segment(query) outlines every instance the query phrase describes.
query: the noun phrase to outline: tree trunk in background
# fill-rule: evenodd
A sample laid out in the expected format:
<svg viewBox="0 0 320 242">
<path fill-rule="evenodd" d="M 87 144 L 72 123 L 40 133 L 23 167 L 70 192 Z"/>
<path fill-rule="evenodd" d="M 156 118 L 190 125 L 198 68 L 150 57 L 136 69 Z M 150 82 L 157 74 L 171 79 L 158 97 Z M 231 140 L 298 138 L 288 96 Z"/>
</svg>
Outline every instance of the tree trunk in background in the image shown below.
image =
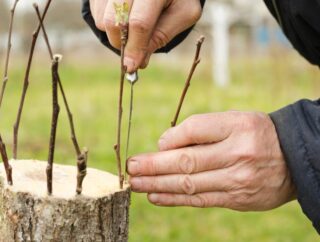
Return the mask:
<svg viewBox="0 0 320 242">
<path fill-rule="evenodd" d="M 84 181 L 83 188 L 83 195 L 79 196 L 74 195 L 76 187 L 76 167 L 58 165 L 54 165 L 53 172 L 53 196 L 49 198 L 46 194 L 46 178 L 45 173 L 46 167 L 46 163 L 37 161 L 24 161 L 12 161 L 14 187 L 7 186 L 5 182 L 5 173 L 1 163 L 0 174 L 0 242 L 78 242 L 103 242 L 105 241 L 120 242 L 128 240 L 128 220 L 130 200 L 130 189 L 127 185 L 124 190 L 119 190 L 118 177 L 107 173 L 92 169 L 88 169 L 88 174 Z"/>
</svg>

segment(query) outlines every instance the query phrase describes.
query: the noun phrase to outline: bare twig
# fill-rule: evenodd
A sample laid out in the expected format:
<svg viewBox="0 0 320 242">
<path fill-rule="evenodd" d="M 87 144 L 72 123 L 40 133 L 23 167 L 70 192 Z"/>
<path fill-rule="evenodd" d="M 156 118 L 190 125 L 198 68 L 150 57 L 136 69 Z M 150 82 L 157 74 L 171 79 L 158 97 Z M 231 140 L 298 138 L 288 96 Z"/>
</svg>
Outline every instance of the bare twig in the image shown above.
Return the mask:
<svg viewBox="0 0 320 242">
<path fill-rule="evenodd" d="M 27 91 L 29 84 L 29 77 L 34 53 L 35 47 L 39 33 L 41 27 L 41 23 L 39 23 L 37 28 L 32 37 L 32 42 L 29 55 L 27 66 L 25 74 L 23 88 L 20 102 L 17 117 L 14 126 L 13 147 L 13 155 L 14 159 L 17 159 L 18 139 L 19 128 L 25 99 Z M 41 18 L 42 22 L 43 22 L 51 3 L 51 0 L 47 0 L 47 1 L 43 14 Z"/>
<path fill-rule="evenodd" d="M 134 88 L 134 83 L 132 82 L 130 82 L 130 105 L 129 109 L 128 128 L 127 132 L 126 147 L 126 161 L 125 159 L 126 165 L 126 169 L 127 169 L 127 165 L 129 154 L 130 139 L 132 123 L 133 106 Z M 125 181 L 127 178 L 127 171 L 125 173 Z"/>
<path fill-rule="evenodd" d="M 126 66 L 124 66 L 124 50 L 126 43 L 128 28 L 124 26 L 121 26 L 121 67 L 120 88 L 119 98 L 118 113 L 118 118 L 117 139 L 117 143 L 114 147 L 116 154 L 118 167 L 118 171 L 120 186 L 121 190 L 123 188 L 124 178 L 123 172 L 122 171 L 121 150 L 121 135 L 122 119 L 123 109 L 122 105 L 123 99 L 123 95 L 124 83 L 126 71 Z"/>
<path fill-rule="evenodd" d="M 12 168 L 10 164 L 9 165 L 8 155 L 7 157 L 6 147 L 2 139 L 1 134 L 0 136 L 0 149 L 1 155 L 4 165 L 6 173 L 7 179 L 7 181 L 9 185 L 13 185 L 12 174 Z"/>
<path fill-rule="evenodd" d="M 172 128 L 173 127 L 176 126 L 179 115 L 185 98 L 187 93 L 190 86 L 191 81 L 196 68 L 200 62 L 200 53 L 202 45 L 205 39 L 204 35 L 203 37 L 202 35 L 198 41 L 197 40 L 197 45 L 195 57 L 190 71 L 183 90 L 179 103 L 174 119 L 171 123 Z"/>
<path fill-rule="evenodd" d="M 87 173 L 86 169 L 87 167 L 88 153 L 88 149 L 84 148 L 82 152 L 81 152 L 77 139 L 75 132 L 73 117 L 73 116 L 70 109 L 63 86 L 60 77 L 59 72 L 57 69 L 56 75 L 58 80 L 59 88 L 63 98 L 64 103 L 67 113 L 68 116 L 71 133 L 71 137 L 77 157 L 77 166 L 78 170 L 77 179 L 77 186 L 76 191 L 79 196 L 82 192 L 82 184 L 85 177 Z M 53 59 L 53 54 L 52 50 L 46 30 L 41 19 L 41 17 L 38 6 L 35 3 L 34 7 L 36 11 L 44 36 L 44 37 L 51 59 Z"/>
<path fill-rule="evenodd" d="M 8 80 L 8 70 L 9 66 L 11 49 L 12 45 L 12 37 L 14 18 L 15 11 L 18 1 L 19 3 L 19 0 L 15 0 L 15 1 L 11 10 L 11 16 L 9 25 L 9 29 L 7 46 L 6 59 L 5 64 L 4 75 L 1 89 L 0 94 L 0 107 L 1 109 L 4 94 Z"/>
<path fill-rule="evenodd" d="M 121 42 L 121 67 L 120 86 L 119 99 L 118 112 L 118 116 L 117 139 L 117 143 L 114 147 L 116 153 L 118 169 L 118 172 L 120 187 L 122 190 L 124 181 L 124 176 L 122 171 L 121 150 L 121 135 L 122 119 L 123 109 L 122 105 L 123 97 L 123 93 L 125 76 L 127 68 L 124 64 L 124 53 L 125 47 L 127 43 L 128 37 L 128 19 L 129 9 L 128 5 L 125 1 L 123 4 L 117 5 L 119 4 L 114 4 L 115 9 L 116 13 L 116 24 L 120 26 Z"/>
<path fill-rule="evenodd" d="M 40 26 L 42 30 L 43 34 L 47 47 L 47 49 L 48 49 L 51 60 L 53 60 L 53 54 L 51 46 L 49 40 L 46 30 L 43 23 L 39 9 L 38 4 L 34 3 L 33 6 L 36 12 Z"/>
<path fill-rule="evenodd" d="M 70 128 L 71 130 L 71 137 L 76 153 L 78 156 L 82 153 L 78 144 L 77 138 L 76 137 L 73 119 L 73 116 L 68 103 L 66 96 L 61 80 L 59 73 L 58 71 L 57 73 L 59 88 L 61 92 L 68 116 Z M 41 19 L 41 17 L 38 6 L 35 3 L 34 7 L 35 9 L 41 25 L 42 30 L 49 54 L 51 59 L 53 59 L 53 54 L 49 39 L 45 28 Z"/>
<path fill-rule="evenodd" d="M 56 133 L 60 108 L 58 102 L 58 74 L 57 76 L 58 71 L 59 61 L 61 60 L 61 56 L 56 55 L 58 56 L 54 56 L 52 64 L 52 102 L 53 108 L 52 112 L 51 131 L 50 135 L 49 152 L 48 158 L 47 175 L 47 182 L 48 194 L 51 195 L 52 193 L 52 174 L 54 158 L 55 146 L 56 137 Z"/>
<path fill-rule="evenodd" d="M 8 73 L 12 43 L 12 37 L 14 18 L 15 10 L 19 0 L 15 0 L 15 1 L 12 8 L 11 9 L 11 14 L 9 26 L 8 40 L 7 45 L 6 58 L 5 63 L 3 80 L 1 89 L 0 94 L 0 108 L 1 108 L 4 95 L 6 87 L 8 80 Z M 8 158 L 5 144 L 2 139 L 1 134 L 0 136 L 0 151 L 1 155 L 4 165 L 6 173 L 7 179 L 8 184 L 11 185 L 13 184 L 12 175 L 12 168 L 9 162 Z"/>
</svg>

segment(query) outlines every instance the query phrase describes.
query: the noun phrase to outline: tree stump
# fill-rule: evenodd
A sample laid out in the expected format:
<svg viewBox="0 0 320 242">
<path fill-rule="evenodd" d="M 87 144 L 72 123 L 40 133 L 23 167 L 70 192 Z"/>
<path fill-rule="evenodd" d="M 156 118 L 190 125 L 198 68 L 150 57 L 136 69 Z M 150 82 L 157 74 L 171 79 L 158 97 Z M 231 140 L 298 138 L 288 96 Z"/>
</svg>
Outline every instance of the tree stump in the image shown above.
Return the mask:
<svg viewBox="0 0 320 242">
<path fill-rule="evenodd" d="M 125 185 L 124 189 L 120 190 L 118 177 L 111 174 L 93 169 L 88 169 L 88 173 L 83 184 L 83 195 L 76 195 L 76 180 L 77 168 L 72 166 L 54 165 L 53 172 L 53 196 L 47 196 L 46 173 L 46 162 L 27 160 L 18 160 L 16 161 L 9 161 L 13 168 L 13 177 L 14 185 L 11 187 L 6 184 L 5 179 L 5 173 L 1 163 L 0 174 L 0 242 L 92 242 L 103 242 L 105 241 L 120 242 L 128 240 L 128 220 L 130 200 L 130 189 L 128 185 Z"/>
</svg>

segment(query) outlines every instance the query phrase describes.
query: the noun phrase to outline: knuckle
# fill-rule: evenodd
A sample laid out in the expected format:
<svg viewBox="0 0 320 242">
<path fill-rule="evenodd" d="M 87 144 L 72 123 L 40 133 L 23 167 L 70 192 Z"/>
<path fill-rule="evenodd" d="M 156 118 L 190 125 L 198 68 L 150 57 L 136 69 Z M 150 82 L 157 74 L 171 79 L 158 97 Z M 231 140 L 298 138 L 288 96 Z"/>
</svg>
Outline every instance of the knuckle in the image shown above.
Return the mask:
<svg viewBox="0 0 320 242">
<path fill-rule="evenodd" d="M 205 208 L 209 206 L 208 205 L 207 199 L 204 199 L 206 198 L 200 195 L 195 195 L 188 198 L 190 199 L 189 204 L 193 207 L 201 208 Z"/>
<path fill-rule="evenodd" d="M 159 30 L 155 30 L 155 32 L 153 34 L 152 40 L 154 43 L 154 47 L 155 45 L 157 49 L 159 49 L 165 46 L 166 46 L 167 42 L 168 44 L 170 40 L 169 36 L 162 31 L 158 29 Z"/>
<path fill-rule="evenodd" d="M 191 8 L 193 9 L 189 9 L 189 14 L 190 18 L 194 24 L 196 22 L 201 18 L 202 14 L 202 9 L 200 5 L 201 4 L 197 4 L 193 7 Z"/>
<path fill-rule="evenodd" d="M 185 175 L 180 178 L 179 184 L 182 191 L 186 194 L 191 195 L 195 194 L 196 189 L 195 188 L 194 181 L 193 183 L 192 179 L 190 175 Z"/>
<path fill-rule="evenodd" d="M 254 141 L 248 141 L 248 143 L 240 148 L 239 149 L 237 153 L 238 159 L 242 161 L 252 161 L 258 158 L 259 154 L 259 149 L 257 143 Z"/>
<path fill-rule="evenodd" d="M 149 157 L 148 162 L 146 162 L 147 173 L 151 175 L 156 175 L 158 171 L 157 164 L 157 163 L 154 157 Z"/>
<path fill-rule="evenodd" d="M 105 31 L 105 25 L 104 21 L 99 20 L 95 20 L 95 25 L 99 30 L 104 31 Z"/>
<path fill-rule="evenodd" d="M 234 198 L 235 205 L 235 209 L 239 210 L 240 211 L 248 211 L 250 203 L 251 197 L 251 195 L 247 193 L 243 193 L 239 195 Z"/>
<path fill-rule="evenodd" d="M 237 185 L 242 188 L 247 188 L 252 186 L 255 182 L 256 172 L 251 168 L 246 168 L 248 169 L 243 169 L 240 171 L 236 172 L 234 176 L 234 180 Z"/>
<path fill-rule="evenodd" d="M 249 113 L 242 113 L 240 120 L 241 120 L 241 128 L 244 130 L 248 131 L 252 131 L 256 130 L 259 126 L 261 122 L 261 117 L 260 115 L 256 113 L 251 112 Z"/>
<path fill-rule="evenodd" d="M 150 28 L 149 24 L 147 23 L 148 22 L 137 18 L 130 18 L 129 23 L 130 28 L 135 32 L 142 34 L 148 33 L 148 32 Z"/>
<path fill-rule="evenodd" d="M 118 26 L 117 26 L 115 21 L 113 17 L 111 16 L 106 16 L 103 21 L 104 28 L 108 31 L 113 31 L 111 32 L 118 31 Z"/>
<path fill-rule="evenodd" d="M 195 172 L 196 170 L 196 162 L 194 158 L 190 155 L 190 152 L 185 152 L 181 154 L 179 161 L 179 169 L 182 174 L 191 174 Z"/>
<path fill-rule="evenodd" d="M 154 192 L 157 192 L 161 190 L 160 184 L 159 183 L 157 179 L 158 178 L 153 177 L 151 180 L 150 186 L 150 190 Z"/>
</svg>

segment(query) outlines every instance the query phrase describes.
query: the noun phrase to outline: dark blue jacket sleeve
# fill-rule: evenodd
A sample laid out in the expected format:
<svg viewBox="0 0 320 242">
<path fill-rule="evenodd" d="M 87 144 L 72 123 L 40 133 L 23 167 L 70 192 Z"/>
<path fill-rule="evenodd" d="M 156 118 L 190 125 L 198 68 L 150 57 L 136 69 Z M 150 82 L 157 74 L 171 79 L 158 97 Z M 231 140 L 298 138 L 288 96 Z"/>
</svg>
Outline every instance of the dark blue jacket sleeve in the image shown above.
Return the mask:
<svg viewBox="0 0 320 242">
<path fill-rule="evenodd" d="M 84 19 L 98 38 L 102 44 L 106 46 L 114 52 L 118 54 L 119 54 L 119 50 L 116 49 L 112 47 L 107 37 L 106 33 L 96 28 L 95 23 L 90 10 L 90 5 L 89 0 L 83 0 L 82 13 Z M 183 32 L 178 35 L 164 47 L 156 51 L 156 53 L 167 53 L 181 43 L 189 34 L 192 30 L 194 26 L 190 28 Z M 205 2 L 205 0 L 200 0 L 202 8 L 204 6 Z"/>
<path fill-rule="evenodd" d="M 283 152 L 293 179 L 293 181 L 297 188 L 297 198 L 304 212 L 312 222 L 319 234 L 320 232 L 320 101 L 302 100 L 273 113 L 270 115 L 275 125 Z"/>
<path fill-rule="evenodd" d="M 297 198 L 304 212 L 312 222 L 318 233 L 320 233 L 320 101 L 301 100 L 297 102 L 271 114 L 270 115 L 276 127 L 281 147 L 283 152 L 294 182 L 297 188 Z M 320 0 L 265 0 L 266 4 L 270 11 L 280 24 L 284 32 L 296 50 L 311 63 L 320 66 Z"/>
</svg>

